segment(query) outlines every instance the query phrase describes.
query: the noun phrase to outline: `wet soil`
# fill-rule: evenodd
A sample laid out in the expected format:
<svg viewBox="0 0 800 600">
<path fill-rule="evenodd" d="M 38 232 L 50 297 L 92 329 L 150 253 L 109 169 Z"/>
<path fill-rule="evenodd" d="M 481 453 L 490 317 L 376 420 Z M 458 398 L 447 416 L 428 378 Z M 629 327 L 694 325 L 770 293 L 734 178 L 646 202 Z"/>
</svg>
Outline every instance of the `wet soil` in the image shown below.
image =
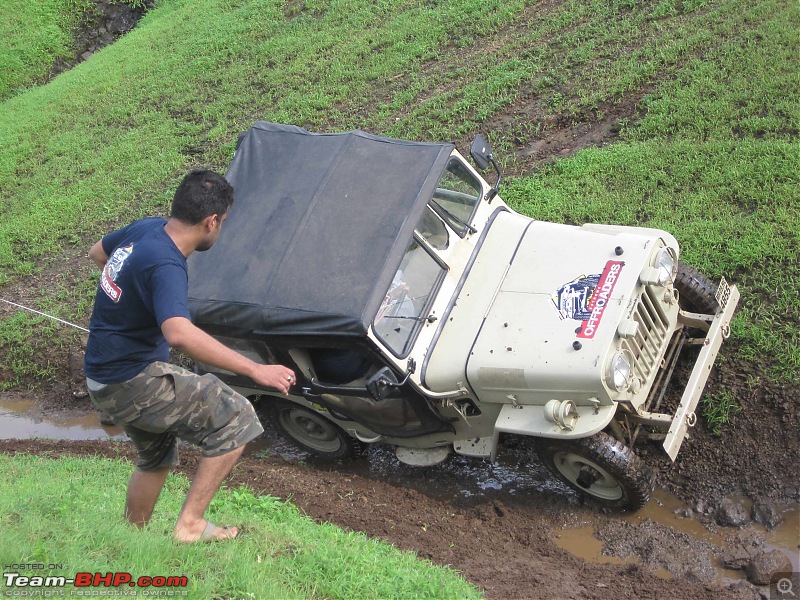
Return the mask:
<svg viewBox="0 0 800 600">
<path fill-rule="evenodd" d="M 58 60 L 51 70 L 51 76 L 57 75 L 88 59 L 93 53 L 113 43 L 122 35 L 133 29 L 141 18 L 154 4 L 154 0 L 144 0 L 137 6 L 132 6 L 123 2 L 111 0 L 92 0 L 93 6 L 83 12 L 79 21 L 75 24 L 73 33 L 74 37 L 73 47 L 70 56 Z"/>
<path fill-rule="evenodd" d="M 463 481 L 456 470 L 436 471 L 434 484 L 430 473 L 421 470 L 415 475 L 407 473 L 404 483 L 354 472 L 348 465 L 318 462 L 311 465 L 274 456 L 255 445 L 242 459 L 226 483 L 230 486 L 247 485 L 258 492 L 290 500 L 311 517 L 380 538 L 438 564 L 451 566 L 485 591 L 486 598 L 685 598 L 732 599 L 757 597 L 749 584 L 717 581 L 713 566 L 714 548 L 687 537 L 681 539 L 656 525 L 638 525 L 646 530 L 614 532 L 631 526 L 616 516 L 603 515 L 588 507 L 581 506 L 567 490 L 516 494 L 488 488 L 478 495 L 458 494 L 447 499 L 418 489 L 475 487 L 469 472 Z M 563 532 L 589 524 L 621 548 L 633 538 L 661 550 L 654 560 L 615 564 L 583 560 L 556 544 Z M 23 441 L 1 440 L 0 451 L 43 454 L 55 458 L 64 455 L 102 455 L 130 460 L 134 457 L 129 444 L 103 441 L 71 442 L 36 440 Z M 196 451 L 186 449 L 181 469 L 190 476 L 198 457 Z M 686 576 L 687 565 L 700 558 L 700 566 L 690 568 Z"/>
</svg>

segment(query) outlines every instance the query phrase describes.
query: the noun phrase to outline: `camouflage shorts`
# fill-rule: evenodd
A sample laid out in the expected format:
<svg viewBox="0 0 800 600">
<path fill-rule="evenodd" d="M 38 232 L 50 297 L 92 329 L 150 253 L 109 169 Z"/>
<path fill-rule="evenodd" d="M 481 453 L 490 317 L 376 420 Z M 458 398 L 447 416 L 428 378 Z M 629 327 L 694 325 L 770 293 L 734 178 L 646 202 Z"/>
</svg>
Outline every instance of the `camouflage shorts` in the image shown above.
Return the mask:
<svg viewBox="0 0 800 600">
<path fill-rule="evenodd" d="M 122 426 L 137 448 L 139 456 L 138 467 L 144 472 L 178 465 L 177 438 L 199 446 L 204 456 L 212 457 L 222 455 L 243 445 L 259 436 L 263 431 L 254 409 L 248 400 L 210 374 L 200 376 L 180 367 L 162 362 L 154 362 L 133 378 L 121 383 L 99 386 L 92 381 L 89 390 L 91 399 L 99 409 L 108 413 L 116 424 Z"/>
</svg>

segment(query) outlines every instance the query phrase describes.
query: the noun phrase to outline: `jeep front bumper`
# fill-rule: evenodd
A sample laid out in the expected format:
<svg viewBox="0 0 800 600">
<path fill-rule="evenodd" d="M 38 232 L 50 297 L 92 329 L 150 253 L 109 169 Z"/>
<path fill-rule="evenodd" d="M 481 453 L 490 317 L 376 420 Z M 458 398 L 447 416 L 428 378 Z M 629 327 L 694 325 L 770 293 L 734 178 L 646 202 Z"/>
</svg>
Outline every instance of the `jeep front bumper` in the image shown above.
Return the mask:
<svg viewBox="0 0 800 600">
<path fill-rule="evenodd" d="M 690 375 L 678 406 L 674 415 L 643 411 L 637 411 L 632 420 L 641 424 L 653 426 L 663 430 L 668 429 L 663 445 L 664 450 L 674 462 L 687 433 L 687 428 L 693 426 L 696 421 L 695 409 L 700 399 L 722 343 L 730 335 L 730 324 L 740 297 L 738 290 L 735 286 L 730 286 L 723 280 L 720 285 L 720 292 L 717 299 L 722 309 L 715 315 L 707 315 L 682 311 L 678 314 L 680 322 L 686 326 L 708 331 L 705 338 L 697 341 L 702 347 Z"/>
</svg>

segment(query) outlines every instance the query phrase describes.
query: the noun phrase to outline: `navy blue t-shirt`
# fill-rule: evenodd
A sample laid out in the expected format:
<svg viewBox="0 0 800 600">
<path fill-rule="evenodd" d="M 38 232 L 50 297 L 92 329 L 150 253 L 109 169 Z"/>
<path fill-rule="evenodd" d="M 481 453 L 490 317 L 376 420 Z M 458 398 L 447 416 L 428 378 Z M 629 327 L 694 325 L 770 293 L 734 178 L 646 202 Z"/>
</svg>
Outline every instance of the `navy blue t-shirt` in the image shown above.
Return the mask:
<svg viewBox="0 0 800 600">
<path fill-rule="evenodd" d="M 84 364 L 86 376 L 98 382 L 107 384 L 125 381 L 140 373 L 151 362 L 169 360 L 169 347 L 160 329 L 161 323 L 172 317 L 190 317 L 188 307 L 188 272 L 186 259 L 164 230 L 166 222 L 163 218 L 150 218 L 137 221 L 104 237 L 101 244 L 109 258 L 101 276 L 95 300 Z"/>
</svg>

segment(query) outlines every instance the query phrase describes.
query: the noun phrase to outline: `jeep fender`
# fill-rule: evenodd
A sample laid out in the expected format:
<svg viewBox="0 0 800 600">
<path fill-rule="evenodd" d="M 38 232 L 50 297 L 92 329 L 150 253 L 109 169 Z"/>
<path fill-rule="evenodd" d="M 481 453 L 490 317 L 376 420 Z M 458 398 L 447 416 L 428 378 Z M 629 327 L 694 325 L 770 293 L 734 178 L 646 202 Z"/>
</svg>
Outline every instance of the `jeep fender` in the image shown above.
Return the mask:
<svg viewBox="0 0 800 600">
<path fill-rule="evenodd" d="M 617 408 L 617 403 L 607 405 L 576 406 L 577 415 L 570 427 L 561 426 L 549 420 L 545 415 L 545 407 L 540 405 L 517 405 L 507 404 L 502 407 L 495 424 L 495 431 L 535 437 L 540 437 L 560 439 L 571 439 L 591 436 L 605 428 L 615 415 Z"/>
<path fill-rule="evenodd" d="M 662 238 L 666 245 L 674 249 L 679 256 L 680 250 L 679 243 L 673 235 L 663 230 L 652 228 L 646 228 L 631 226 L 614 225 L 591 223 L 586 223 L 580 228 L 590 231 L 612 235 L 623 233 L 638 235 L 645 237 L 651 237 Z"/>
</svg>

